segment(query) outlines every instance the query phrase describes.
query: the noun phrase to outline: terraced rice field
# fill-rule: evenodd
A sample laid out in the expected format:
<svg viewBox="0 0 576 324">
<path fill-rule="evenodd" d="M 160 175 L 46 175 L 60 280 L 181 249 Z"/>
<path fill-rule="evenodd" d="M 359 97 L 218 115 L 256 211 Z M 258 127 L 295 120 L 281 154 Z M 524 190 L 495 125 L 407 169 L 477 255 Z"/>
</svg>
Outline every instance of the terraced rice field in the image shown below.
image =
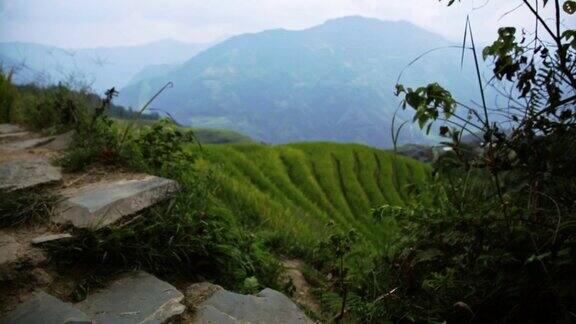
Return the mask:
<svg viewBox="0 0 576 324">
<path fill-rule="evenodd" d="M 195 168 L 211 170 L 219 186 L 217 197 L 226 213 L 231 214 L 244 224 L 281 233 L 285 239 L 307 246 L 314 244 L 323 233 L 327 223 L 332 222 L 342 230 L 355 229 L 364 239 L 365 245 L 375 245 L 385 242 L 393 223 L 375 223 L 370 214 L 371 209 L 383 204 L 402 205 L 410 197 L 406 194 L 408 185 L 421 186 L 427 179 L 429 166 L 409 158 L 361 145 L 317 142 L 272 146 L 253 144 L 215 145 L 204 146 L 201 156 L 195 163 Z"/>
</svg>

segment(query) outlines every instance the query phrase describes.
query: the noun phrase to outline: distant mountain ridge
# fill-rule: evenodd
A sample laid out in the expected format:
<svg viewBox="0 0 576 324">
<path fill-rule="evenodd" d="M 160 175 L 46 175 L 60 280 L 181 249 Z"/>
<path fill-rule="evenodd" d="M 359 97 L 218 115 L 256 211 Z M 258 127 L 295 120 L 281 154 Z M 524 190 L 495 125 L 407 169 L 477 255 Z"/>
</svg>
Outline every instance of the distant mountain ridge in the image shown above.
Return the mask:
<svg viewBox="0 0 576 324">
<path fill-rule="evenodd" d="M 103 47 L 73 50 L 64 49 L 52 46 L 19 42 L 10 42 L 0 43 L 0 63 L 6 68 L 15 68 L 15 82 L 20 83 L 39 82 L 49 84 L 70 80 L 91 85 L 94 90 L 101 92 L 113 86 L 119 88 L 128 85 L 134 76 L 148 66 L 156 64 L 175 64 L 184 62 L 211 45 L 205 44 L 186 43 L 173 40 L 162 40 L 146 44 L 133 46 Z"/>
<path fill-rule="evenodd" d="M 323 140 L 363 143 L 380 147 L 391 147 L 390 125 L 392 117 L 399 104 L 393 93 L 398 74 L 416 57 L 429 49 L 453 45 L 440 36 L 403 21 L 393 22 L 361 17 L 346 17 L 329 21 L 319 26 L 297 31 L 278 29 L 236 36 L 208 49 L 161 76 L 148 79 L 122 89 L 119 99 L 120 104 L 137 107 L 149 99 L 154 92 L 170 80 L 175 86 L 161 95 L 154 103 L 155 107 L 168 111 L 181 123 L 198 127 L 229 128 L 246 134 L 255 139 L 270 143 Z M 471 69 L 460 71 L 458 50 L 437 52 L 425 57 L 406 70 L 402 81 L 414 85 L 437 81 L 467 98 L 475 98 L 477 93 Z M 402 142 L 428 143 L 430 139 L 410 123 L 401 134 Z M 412 119 L 410 113 L 400 111 L 399 121 Z"/>
</svg>

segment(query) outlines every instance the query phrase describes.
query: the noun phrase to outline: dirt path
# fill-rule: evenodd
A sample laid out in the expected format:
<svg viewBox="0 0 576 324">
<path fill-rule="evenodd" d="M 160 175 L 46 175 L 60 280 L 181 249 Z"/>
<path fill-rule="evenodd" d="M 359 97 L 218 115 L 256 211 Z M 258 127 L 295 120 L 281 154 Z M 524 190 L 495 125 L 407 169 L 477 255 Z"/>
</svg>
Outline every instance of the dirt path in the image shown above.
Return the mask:
<svg viewBox="0 0 576 324">
<path fill-rule="evenodd" d="M 318 315 L 322 314 L 321 313 L 321 308 L 320 306 L 311 292 L 311 287 L 305 278 L 302 272 L 304 267 L 304 263 L 300 260 L 297 259 L 287 260 L 283 262 L 283 266 L 286 268 L 285 275 L 290 281 L 295 289 L 293 296 L 294 300 L 308 309 Z"/>
</svg>

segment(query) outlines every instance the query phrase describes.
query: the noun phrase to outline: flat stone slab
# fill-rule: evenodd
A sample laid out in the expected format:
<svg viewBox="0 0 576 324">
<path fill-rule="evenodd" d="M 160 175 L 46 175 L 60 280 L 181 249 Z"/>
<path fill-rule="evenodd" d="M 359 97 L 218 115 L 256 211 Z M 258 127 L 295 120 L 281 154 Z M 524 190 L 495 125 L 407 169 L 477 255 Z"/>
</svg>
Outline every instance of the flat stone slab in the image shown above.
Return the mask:
<svg viewBox="0 0 576 324">
<path fill-rule="evenodd" d="M 59 240 L 70 238 L 72 238 L 72 235 L 67 233 L 62 233 L 64 234 L 50 234 L 37 237 L 32 239 L 31 243 L 36 245 Z"/>
<path fill-rule="evenodd" d="M 47 160 L 41 159 L 34 159 L 36 160 L 22 161 L 13 161 L 0 164 L 0 189 L 11 190 L 15 190 L 33 187 L 38 185 L 47 184 L 59 181 L 63 178 L 59 168 L 52 166 Z"/>
<path fill-rule="evenodd" d="M 192 323 L 197 324 L 236 324 L 240 322 L 238 320 L 220 311 L 214 307 L 209 305 L 201 306 L 196 309 Z"/>
<path fill-rule="evenodd" d="M 75 132 L 73 131 L 69 131 L 69 132 L 61 134 L 55 136 L 54 139 L 47 144 L 42 147 L 44 147 L 48 149 L 57 150 L 65 150 L 69 148 L 69 147 L 72 143 Z"/>
<path fill-rule="evenodd" d="M 30 134 L 29 132 L 23 131 L 25 132 L 8 133 L 4 134 L 0 134 L 0 140 L 10 140 L 17 139 L 23 137 L 24 137 Z"/>
<path fill-rule="evenodd" d="M 162 323 L 172 317 L 184 312 L 185 306 L 179 303 L 184 297 L 175 287 L 145 272 L 137 272 L 123 277 L 113 282 L 108 288 L 87 297 L 84 301 L 80 302 L 76 306 L 87 314 L 97 323 Z"/>
<path fill-rule="evenodd" d="M 81 311 L 66 303 L 50 295 L 43 292 L 38 292 L 31 299 L 21 304 L 13 311 L 7 314 L 4 318 L 0 319 L 0 324 L 44 324 L 48 323 L 55 324 L 65 323 L 84 324 L 88 324 L 92 323 L 91 319 Z"/>
<path fill-rule="evenodd" d="M 12 133 L 23 132 L 24 130 L 23 128 L 17 125 L 11 124 L 0 124 L 0 134 L 5 134 Z"/>
<path fill-rule="evenodd" d="M 142 179 L 134 180 L 124 180 L 106 183 L 88 185 L 79 189 L 61 193 L 66 199 L 58 204 L 56 214 L 53 221 L 60 224 L 70 223 L 77 228 L 100 228 L 111 224 L 126 216 L 132 215 L 139 211 L 155 204 L 172 196 L 179 188 L 177 182 L 168 179 L 152 176 L 148 176 Z"/>
<path fill-rule="evenodd" d="M 243 295 L 220 289 L 215 291 L 212 296 L 199 304 L 192 323 L 262 323 L 285 323 L 289 324 L 314 323 L 290 299 L 281 293 L 271 289 L 267 288 L 255 295 Z"/>
<path fill-rule="evenodd" d="M 8 144 L 2 144 L 0 147 L 1 148 L 5 150 L 25 150 L 35 148 L 39 146 L 41 146 L 50 142 L 54 140 L 54 137 L 45 137 L 41 138 L 38 138 L 20 141 L 7 143 Z"/>
</svg>

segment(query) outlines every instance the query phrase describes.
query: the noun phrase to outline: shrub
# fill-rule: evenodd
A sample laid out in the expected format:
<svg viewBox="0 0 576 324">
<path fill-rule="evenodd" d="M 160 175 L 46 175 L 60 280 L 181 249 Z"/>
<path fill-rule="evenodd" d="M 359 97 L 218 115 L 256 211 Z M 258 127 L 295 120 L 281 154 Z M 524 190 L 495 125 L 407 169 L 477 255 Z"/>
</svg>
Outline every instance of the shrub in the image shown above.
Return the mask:
<svg viewBox="0 0 576 324">
<path fill-rule="evenodd" d="M 18 97 L 18 93 L 17 89 L 13 86 L 11 82 L 12 76 L 12 72 L 4 72 L 0 65 L 0 123 L 9 123 L 13 121 L 13 117 L 16 113 L 15 110 L 16 102 Z"/>
<path fill-rule="evenodd" d="M 403 107 L 413 109 L 420 127 L 429 129 L 434 121 L 448 121 L 440 128 L 441 134 L 450 140 L 446 144 L 454 150 L 435 165 L 442 179 L 426 192 L 420 192 L 412 204 L 402 207 L 384 206 L 376 211 L 375 216 L 395 219 L 402 229 L 397 249 L 376 259 L 373 275 L 388 285 L 371 304 L 379 305 L 374 310 L 375 318 L 389 318 L 397 321 L 502 322 L 540 323 L 545 322 L 572 322 L 576 317 L 576 287 L 572 277 L 576 270 L 576 246 L 575 215 L 576 175 L 573 166 L 576 156 L 575 104 L 576 100 L 576 48 L 572 39 L 576 32 L 563 28 L 560 1 L 555 2 L 556 18 L 551 20 L 556 26 L 555 33 L 539 13 L 549 2 L 522 1 L 553 42 L 545 42 L 535 33 L 525 37 L 535 37 L 529 44 L 511 27 L 500 28 L 497 40 L 483 51 L 484 59 L 492 59 L 494 76 L 488 84 L 505 89 L 510 105 L 506 107 L 489 107 L 485 99 L 479 112 L 456 101 L 451 94 L 436 83 L 414 89 L 397 85 L 397 92 L 403 96 Z M 481 139 L 482 144 L 475 153 L 460 143 L 462 131 Z M 493 111 L 504 115 L 509 129 L 504 129 L 495 121 Z M 564 14 L 573 15 L 574 1 L 564 1 Z M 478 72 L 479 85 L 484 99 L 484 85 Z M 475 44 L 471 39 L 472 50 L 476 59 Z M 473 31 L 467 22 L 467 36 Z M 463 108 L 469 117 L 460 113 Z"/>
</svg>

